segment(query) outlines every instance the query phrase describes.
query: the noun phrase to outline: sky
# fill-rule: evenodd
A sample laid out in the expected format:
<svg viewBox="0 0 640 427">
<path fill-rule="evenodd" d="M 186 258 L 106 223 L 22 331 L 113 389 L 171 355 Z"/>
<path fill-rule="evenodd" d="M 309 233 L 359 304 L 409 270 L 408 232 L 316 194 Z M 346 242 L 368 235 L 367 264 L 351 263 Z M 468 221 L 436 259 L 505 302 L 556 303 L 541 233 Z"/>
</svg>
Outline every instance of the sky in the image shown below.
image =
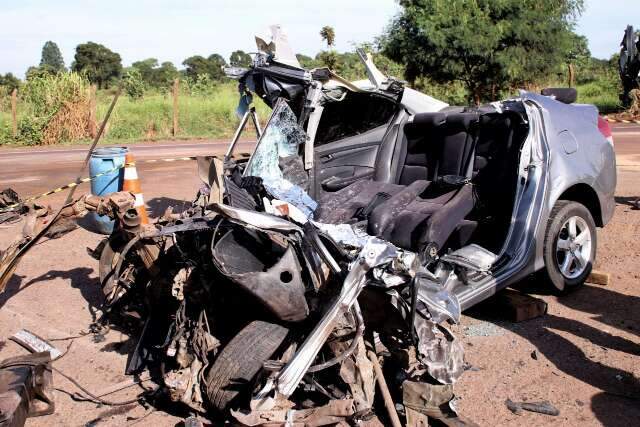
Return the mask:
<svg viewBox="0 0 640 427">
<path fill-rule="evenodd" d="M 61 50 L 67 66 L 71 65 L 77 44 L 89 41 L 100 43 L 121 55 L 125 67 L 137 60 L 153 57 L 161 61 L 172 61 L 179 69 L 184 58 L 197 54 L 205 56 L 218 52 L 227 58 L 233 50 L 240 49 L 249 52 L 255 50 L 254 35 L 267 34 L 268 25 L 280 24 L 288 35 L 290 43 L 296 52 L 313 55 L 324 47 L 318 33 L 322 26 L 329 25 L 336 30 L 336 48 L 340 51 L 351 50 L 352 44 L 371 41 L 380 34 L 393 16 L 400 11 L 395 0 L 325 0 L 321 1 L 287 0 L 100 0 L 0 0 L 0 73 L 11 72 L 22 78 L 28 66 L 39 64 L 42 46 L 48 39 L 56 42 Z M 625 26 L 630 23 L 640 29 L 640 8 L 638 0 L 586 0 L 587 9 L 578 22 L 577 32 L 587 36 L 592 54 L 597 57 L 607 58 L 617 51 Z"/>
</svg>

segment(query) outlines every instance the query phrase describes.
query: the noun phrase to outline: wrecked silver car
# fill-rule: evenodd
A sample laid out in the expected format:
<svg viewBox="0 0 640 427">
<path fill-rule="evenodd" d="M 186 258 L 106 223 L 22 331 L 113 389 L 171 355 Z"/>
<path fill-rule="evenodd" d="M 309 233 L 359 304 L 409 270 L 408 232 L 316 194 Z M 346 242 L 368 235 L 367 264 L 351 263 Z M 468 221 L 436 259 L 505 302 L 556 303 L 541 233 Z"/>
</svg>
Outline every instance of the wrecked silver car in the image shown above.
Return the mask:
<svg viewBox="0 0 640 427">
<path fill-rule="evenodd" d="M 202 186 L 189 210 L 177 215 L 169 209 L 153 226 L 141 226 L 131 194 L 117 193 L 91 208 L 118 220 L 116 229 L 100 251 L 100 278 L 105 297 L 105 319 L 141 319 L 140 338 L 128 362 L 128 373 L 149 369 L 156 373 L 169 400 L 244 425 L 326 425 L 343 424 L 426 425 L 426 418 L 455 419 L 452 385 L 464 371 L 463 347 L 446 326 L 459 320 L 461 312 L 526 275 L 543 269 L 559 291 L 584 283 L 596 254 L 596 226 L 604 226 L 612 215 L 616 177 L 612 144 L 597 130 L 598 113 L 594 106 L 566 104 L 550 97 L 523 92 L 518 98 L 478 107 L 452 107 L 407 87 L 402 82 L 382 75 L 365 52 L 359 52 L 369 80 L 349 83 L 327 69 L 305 70 L 300 67 L 277 27 L 270 44 L 258 38 L 259 53 L 250 69 L 229 71 L 239 82 L 243 119 L 225 157 L 199 159 Z M 260 138 L 251 156 L 234 155 L 235 142 L 251 117 Z M 262 130 L 250 105 L 256 95 L 274 109 Z"/>
</svg>

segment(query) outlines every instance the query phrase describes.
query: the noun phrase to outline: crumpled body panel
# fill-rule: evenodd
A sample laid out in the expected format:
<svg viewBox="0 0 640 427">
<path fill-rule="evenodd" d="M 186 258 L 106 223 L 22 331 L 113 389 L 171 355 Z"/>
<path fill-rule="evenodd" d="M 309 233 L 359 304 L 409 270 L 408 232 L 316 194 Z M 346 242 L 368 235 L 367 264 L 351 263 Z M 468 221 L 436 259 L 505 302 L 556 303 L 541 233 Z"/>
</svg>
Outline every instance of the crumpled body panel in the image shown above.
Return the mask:
<svg viewBox="0 0 640 427">
<path fill-rule="evenodd" d="M 261 250 L 260 246 L 256 245 L 251 250 L 245 244 L 242 238 L 233 233 L 227 233 L 213 249 L 213 255 L 224 273 L 234 282 L 256 297 L 271 311 L 280 319 L 286 321 L 301 321 L 307 317 L 309 310 L 304 294 L 305 290 L 304 283 L 300 274 L 301 269 L 295 253 L 292 247 L 288 247 L 277 262 L 271 266 L 265 266 L 264 262 L 252 253 Z"/>
</svg>

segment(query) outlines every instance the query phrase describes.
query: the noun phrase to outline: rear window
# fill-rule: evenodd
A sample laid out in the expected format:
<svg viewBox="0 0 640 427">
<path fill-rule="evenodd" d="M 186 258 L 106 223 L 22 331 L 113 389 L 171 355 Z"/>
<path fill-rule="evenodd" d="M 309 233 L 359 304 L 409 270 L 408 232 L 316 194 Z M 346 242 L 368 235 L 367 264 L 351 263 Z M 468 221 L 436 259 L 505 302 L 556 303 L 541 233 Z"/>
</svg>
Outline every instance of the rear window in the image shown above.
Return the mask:
<svg viewBox="0 0 640 427">
<path fill-rule="evenodd" d="M 314 145 L 319 146 L 366 132 L 389 122 L 395 113 L 395 103 L 387 98 L 374 94 L 349 92 L 341 102 L 332 102 L 325 104 L 317 131 Z"/>
</svg>

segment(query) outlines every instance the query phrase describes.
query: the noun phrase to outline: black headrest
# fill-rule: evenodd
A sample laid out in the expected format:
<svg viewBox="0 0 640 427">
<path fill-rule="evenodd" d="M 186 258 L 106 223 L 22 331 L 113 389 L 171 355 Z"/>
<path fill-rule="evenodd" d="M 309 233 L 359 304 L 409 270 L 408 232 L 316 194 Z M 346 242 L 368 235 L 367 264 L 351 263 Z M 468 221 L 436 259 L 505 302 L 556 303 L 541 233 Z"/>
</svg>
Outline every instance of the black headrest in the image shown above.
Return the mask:
<svg viewBox="0 0 640 427">
<path fill-rule="evenodd" d="M 434 112 L 436 113 L 420 113 L 413 116 L 413 120 L 404 125 L 404 133 L 410 138 L 424 136 L 425 133 L 445 124 L 447 116 L 445 113 Z"/>
<path fill-rule="evenodd" d="M 484 114 L 479 117 L 480 127 L 489 131 L 493 131 L 497 128 L 507 128 L 511 126 L 512 120 L 510 116 L 510 112 L 504 112 L 500 113 Z"/>
<path fill-rule="evenodd" d="M 479 119 L 479 114 L 474 112 L 472 113 L 455 113 L 447 115 L 447 126 L 451 128 L 466 130 L 469 130 L 474 124 L 478 123 Z"/>
<path fill-rule="evenodd" d="M 567 104 L 571 104 L 577 101 L 577 90 L 574 88 L 546 88 L 541 91 L 541 94 L 544 96 L 554 97 L 558 101 Z"/>
<path fill-rule="evenodd" d="M 412 123 L 415 125 L 421 125 L 427 127 L 436 127 L 444 124 L 447 118 L 447 114 L 439 112 L 433 113 L 420 113 L 415 115 Z"/>
</svg>

